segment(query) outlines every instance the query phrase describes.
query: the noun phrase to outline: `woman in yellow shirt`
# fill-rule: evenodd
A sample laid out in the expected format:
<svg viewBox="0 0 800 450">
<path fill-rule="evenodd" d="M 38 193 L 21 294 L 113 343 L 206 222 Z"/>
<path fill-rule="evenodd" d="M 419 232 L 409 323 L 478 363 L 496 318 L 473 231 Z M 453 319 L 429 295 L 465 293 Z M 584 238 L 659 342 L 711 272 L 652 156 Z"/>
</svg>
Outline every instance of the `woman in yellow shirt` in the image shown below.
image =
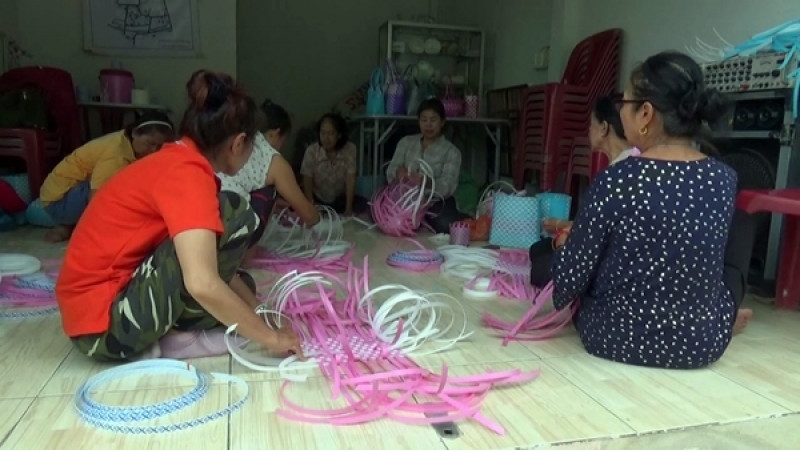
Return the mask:
<svg viewBox="0 0 800 450">
<path fill-rule="evenodd" d="M 76 149 L 56 166 L 45 180 L 40 190 L 40 199 L 45 210 L 59 226 L 46 234 L 45 239 L 50 242 L 58 242 L 68 239 L 92 196 L 114 175 L 134 161 L 158 150 L 165 141 L 172 140 L 174 126 L 164 113 L 152 112 L 143 115 L 124 129 L 95 139 Z"/>
</svg>

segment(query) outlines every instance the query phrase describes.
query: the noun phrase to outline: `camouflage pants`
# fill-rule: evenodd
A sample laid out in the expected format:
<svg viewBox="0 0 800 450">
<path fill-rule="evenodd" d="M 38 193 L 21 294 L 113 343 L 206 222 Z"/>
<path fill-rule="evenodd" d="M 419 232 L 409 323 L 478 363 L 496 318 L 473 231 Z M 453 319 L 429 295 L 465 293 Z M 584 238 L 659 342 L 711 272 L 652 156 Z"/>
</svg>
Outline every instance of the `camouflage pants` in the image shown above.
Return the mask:
<svg viewBox="0 0 800 450">
<path fill-rule="evenodd" d="M 117 361 L 126 360 L 147 350 L 171 329 L 188 330 L 210 329 L 219 326 L 219 322 L 200 306 L 186 291 L 174 244 L 171 239 L 167 239 L 137 268 L 125 289 L 115 298 L 110 311 L 110 329 L 105 333 L 72 338 L 72 342 L 79 351 L 96 360 L 103 361 Z M 219 194 L 221 216 L 224 224 L 225 231 L 218 239 L 218 267 L 221 278 L 228 283 L 232 280 L 242 262 L 258 221 L 247 200 L 234 193 L 223 192 Z M 244 276 L 245 281 L 255 292 L 255 284 L 250 276 Z"/>
</svg>

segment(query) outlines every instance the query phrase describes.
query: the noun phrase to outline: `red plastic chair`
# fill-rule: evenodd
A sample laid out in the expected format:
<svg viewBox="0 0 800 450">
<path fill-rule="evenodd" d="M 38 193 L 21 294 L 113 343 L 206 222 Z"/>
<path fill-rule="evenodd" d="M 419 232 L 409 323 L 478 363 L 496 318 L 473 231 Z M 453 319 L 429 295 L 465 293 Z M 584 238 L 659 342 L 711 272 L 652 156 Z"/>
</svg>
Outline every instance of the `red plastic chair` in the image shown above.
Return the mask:
<svg viewBox="0 0 800 450">
<path fill-rule="evenodd" d="M 620 62 L 622 34 L 621 29 L 612 29 L 591 36 L 578 44 L 573 50 L 561 83 L 552 83 L 528 88 L 523 106 L 515 150 L 514 183 L 520 189 L 525 184 L 526 172 L 539 172 L 540 190 L 550 190 L 554 186 L 559 166 L 563 166 L 563 162 L 559 163 L 559 149 L 562 139 L 572 139 L 587 136 L 592 105 L 600 96 L 609 95 L 617 89 Z"/>
<path fill-rule="evenodd" d="M 588 138 L 577 138 L 568 142 L 570 151 L 567 157 L 569 162 L 567 166 L 566 175 L 565 193 L 569 195 L 573 195 L 572 190 L 575 184 L 575 178 L 585 178 L 588 184 L 595 178 L 598 173 L 605 169 L 608 165 L 608 159 L 604 153 L 592 149 Z"/>
<path fill-rule="evenodd" d="M 760 212 L 769 212 L 784 214 L 784 229 L 783 233 L 776 293 L 776 308 L 797 309 L 800 304 L 800 188 L 792 188 L 790 189 L 768 190 L 742 190 L 737 196 L 737 207 L 749 214 Z"/>
<path fill-rule="evenodd" d="M 43 93 L 48 104 L 49 113 L 53 120 L 54 129 L 46 131 L 42 130 L 11 128 L 0 129 L 0 156 L 8 156 L 20 158 L 25 161 L 32 195 L 38 197 L 40 187 L 49 172 L 63 157 L 82 144 L 77 102 L 70 73 L 60 69 L 47 67 L 25 67 L 11 70 L 0 76 L 0 92 L 31 86 L 35 87 Z"/>
<path fill-rule="evenodd" d="M 574 217 L 583 193 L 582 187 L 587 187 L 599 172 L 608 167 L 609 160 L 605 153 L 592 149 L 588 138 L 582 137 L 573 139 L 562 139 L 559 146 L 559 173 L 557 185 L 563 186 L 563 192 L 573 198 L 570 216 Z"/>
</svg>

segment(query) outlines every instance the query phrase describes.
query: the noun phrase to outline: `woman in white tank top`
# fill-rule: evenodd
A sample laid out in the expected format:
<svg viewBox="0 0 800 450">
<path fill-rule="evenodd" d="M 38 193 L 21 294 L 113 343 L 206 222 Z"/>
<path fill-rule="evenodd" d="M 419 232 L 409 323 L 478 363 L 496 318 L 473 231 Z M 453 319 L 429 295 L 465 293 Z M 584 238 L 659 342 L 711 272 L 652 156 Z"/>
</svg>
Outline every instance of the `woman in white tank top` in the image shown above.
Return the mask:
<svg viewBox="0 0 800 450">
<path fill-rule="evenodd" d="M 305 196 L 298 184 L 292 168 L 279 152 L 289 134 L 291 123 L 288 113 L 280 106 L 267 99 L 261 106 L 262 119 L 261 132 L 255 137 L 253 152 L 245 166 L 234 177 L 218 173 L 221 183 L 221 190 L 232 191 L 249 200 L 260 221 L 251 243 L 251 248 L 262 236 L 278 195 L 289 204 L 306 226 L 314 226 L 319 220 L 318 210 Z"/>
</svg>

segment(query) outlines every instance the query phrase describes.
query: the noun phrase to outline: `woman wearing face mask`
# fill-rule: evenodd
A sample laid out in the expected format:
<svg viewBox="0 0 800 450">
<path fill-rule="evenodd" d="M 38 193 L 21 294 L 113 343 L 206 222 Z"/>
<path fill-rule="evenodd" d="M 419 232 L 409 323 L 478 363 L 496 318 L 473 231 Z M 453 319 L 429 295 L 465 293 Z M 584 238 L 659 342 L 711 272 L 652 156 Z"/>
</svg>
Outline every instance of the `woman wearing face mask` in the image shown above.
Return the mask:
<svg viewBox="0 0 800 450">
<path fill-rule="evenodd" d="M 55 229 L 48 231 L 44 239 L 50 242 L 58 242 L 68 239 L 90 200 L 96 193 L 110 178 L 133 162 L 158 150 L 165 142 L 173 139 L 173 125 L 165 113 L 153 112 L 143 115 L 124 129 L 93 140 L 76 149 L 56 166 L 45 180 L 41 188 L 40 197 L 44 209 L 58 225 Z"/>
<path fill-rule="evenodd" d="M 366 201 L 355 195 L 357 168 L 357 150 L 354 144 L 348 140 L 346 122 L 340 115 L 330 113 L 323 116 L 318 122 L 317 126 L 318 142 L 308 147 L 305 152 L 301 167 L 304 192 L 309 201 L 329 206 L 347 216 L 360 213 L 366 209 Z"/>
<path fill-rule="evenodd" d="M 421 134 L 403 137 L 398 143 L 395 153 L 387 170 L 387 178 L 389 182 L 402 181 L 418 184 L 422 181 L 418 160 L 423 159 L 433 170 L 433 184 L 435 192 L 438 196 L 438 201 L 432 205 L 429 211 L 431 215 L 426 221 L 438 233 L 449 233 L 450 224 L 470 217 L 458 211 L 455 199 L 453 195 L 458 186 L 461 161 L 460 150 L 442 135 L 446 117 L 444 107 L 441 101 L 435 98 L 423 100 L 418 109 L 418 117 Z"/>
<path fill-rule="evenodd" d="M 631 364 L 671 368 L 698 368 L 712 363 L 722 356 L 736 327 L 741 329 L 752 312 L 737 309 L 743 297 L 743 273 L 750 260 L 726 261 L 726 248 L 736 241 L 737 227 L 730 232 L 737 186 L 737 175 L 731 168 L 699 151 L 694 142 L 704 123 L 716 120 L 723 111 L 723 100 L 717 91 L 705 87 L 702 71 L 690 57 L 677 52 L 666 52 L 650 57 L 634 69 L 622 97 L 616 100 L 627 139 L 643 152 L 639 157 L 626 159 L 603 172 L 594 180 L 566 240 L 558 235 L 553 274 L 555 308 L 565 308 L 574 301 L 580 302 L 575 323 L 586 350 L 596 356 Z"/>
<path fill-rule="evenodd" d="M 226 353 L 222 326 L 237 324 L 239 333 L 274 352 L 293 352 L 302 356 L 299 339 L 290 329 L 272 330 L 253 310 L 259 303 L 251 286 L 237 272 L 259 220 L 245 199 L 231 192 L 220 192 L 216 171 L 234 175 L 249 160 L 257 130 L 255 104 L 229 76 L 206 71 L 197 71 L 187 85 L 190 102 L 180 127 L 180 140 L 135 164 L 111 179 L 90 203 L 69 244 L 56 287 L 56 295 L 65 332 L 79 351 L 96 360 L 116 361 L 159 356 L 174 358 L 195 357 Z"/>
<path fill-rule="evenodd" d="M 260 107 L 260 132 L 256 134 L 254 141 L 254 150 L 244 167 L 232 176 L 221 172 L 217 174 L 221 181 L 221 190 L 234 192 L 250 201 L 251 206 L 259 218 L 259 224 L 252 240 L 253 245 L 262 237 L 276 201 L 276 193 L 280 195 L 297 214 L 306 225 L 315 225 L 319 220 L 318 211 L 304 195 L 298 184 L 292 168 L 279 152 L 286 140 L 291 129 L 291 121 L 285 109 L 267 99 Z M 249 251 L 246 260 L 253 254 Z"/>
</svg>

